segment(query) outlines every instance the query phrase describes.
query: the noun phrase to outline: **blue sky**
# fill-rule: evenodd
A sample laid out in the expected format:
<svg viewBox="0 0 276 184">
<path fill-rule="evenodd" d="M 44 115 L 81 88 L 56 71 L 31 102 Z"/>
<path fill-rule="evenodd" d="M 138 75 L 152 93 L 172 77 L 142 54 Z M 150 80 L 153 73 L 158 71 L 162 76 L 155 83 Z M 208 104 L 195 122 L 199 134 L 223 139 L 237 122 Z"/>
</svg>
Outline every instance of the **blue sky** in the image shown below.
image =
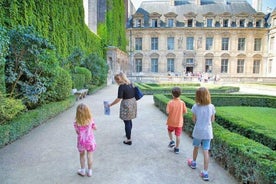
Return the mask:
<svg viewBox="0 0 276 184">
<path fill-rule="evenodd" d="M 266 8 L 269 7 L 273 10 L 276 6 L 276 0 L 262 0 L 263 2 L 262 1 L 263 6 L 263 10 L 265 13 Z M 141 2 L 144 1 L 154 1 L 152 0 L 132 0 L 133 3 L 137 10 L 138 6 L 139 7 Z M 247 0 L 251 5 L 252 1 L 253 0 Z"/>
<path fill-rule="evenodd" d="M 263 10 L 265 13 L 266 8 L 268 7 L 272 9 L 273 11 L 276 6 L 276 0 L 263 0 L 262 3 Z M 252 0 L 246 0 L 250 3 L 252 3 Z"/>
</svg>

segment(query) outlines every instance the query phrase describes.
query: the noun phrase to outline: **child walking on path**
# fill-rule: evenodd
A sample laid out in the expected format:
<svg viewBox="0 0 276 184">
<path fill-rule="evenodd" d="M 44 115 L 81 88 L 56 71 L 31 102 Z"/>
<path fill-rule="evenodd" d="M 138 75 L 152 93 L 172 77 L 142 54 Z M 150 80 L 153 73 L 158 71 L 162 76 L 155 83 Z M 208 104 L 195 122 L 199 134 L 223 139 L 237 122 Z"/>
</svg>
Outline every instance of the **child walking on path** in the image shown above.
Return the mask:
<svg viewBox="0 0 276 184">
<path fill-rule="evenodd" d="M 196 123 L 195 124 L 192 135 L 193 137 L 193 147 L 194 145 L 193 154 L 193 159 L 189 161 L 188 160 L 188 165 L 193 169 L 197 168 L 196 167 L 196 161 L 198 153 L 199 146 L 201 145 L 203 149 L 204 161 L 204 169 L 201 173 L 201 176 L 203 180 L 208 181 L 209 179 L 208 173 L 209 153 L 210 146 L 211 140 L 213 137 L 212 122 L 214 122 L 215 118 L 215 108 L 213 104 L 211 104 L 211 97 L 209 92 L 207 88 L 203 87 L 200 87 L 196 92 L 196 96 L 195 98 L 196 104 L 194 104 L 191 110 L 193 114 L 192 120 Z"/>
<path fill-rule="evenodd" d="M 93 130 L 96 130 L 96 126 L 92 117 L 91 111 L 90 110 L 88 106 L 84 104 L 79 104 L 76 111 L 76 116 L 74 124 L 74 127 L 77 134 L 77 147 L 80 154 L 80 165 L 82 167 L 78 170 L 78 174 L 82 176 L 86 176 L 85 163 L 86 159 L 85 158 L 85 153 L 86 153 L 88 169 L 87 172 L 87 176 L 92 176 L 92 152 L 95 151 L 96 145 L 95 139 L 94 137 Z"/>
<path fill-rule="evenodd" d="M 179 152 L 180 136 L 182 131 L 183 123 L 183 115 L 188 112 L 185 104 L 180 98 L 181 93 L 181 89 L 179 87 L 175 87 L 172 89 L 172 93 L 173 99 L 168 102 L 166 109 L 167 115 L 168 113 L 167 124 L 168 133 L 170 141 L 170 142 L 168 146 L 169 148 L 173 148 L 174 146 L 174 151 L 177 155 Z M 172 133 L 173 131 L 175 132 L 176 140 L 176 145 L 175 142 L 174 142 Z"/>
</svg>

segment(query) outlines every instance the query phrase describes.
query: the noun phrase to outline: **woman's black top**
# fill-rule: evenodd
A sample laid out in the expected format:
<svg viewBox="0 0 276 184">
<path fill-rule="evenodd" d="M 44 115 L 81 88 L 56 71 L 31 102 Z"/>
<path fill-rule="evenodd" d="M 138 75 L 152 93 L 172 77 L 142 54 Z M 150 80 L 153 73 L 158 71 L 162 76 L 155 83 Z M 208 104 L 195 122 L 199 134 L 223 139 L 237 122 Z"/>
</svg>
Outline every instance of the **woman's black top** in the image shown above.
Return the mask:
<svg viewBox="0 0 276 184">
<path fill-rule="evenodd" d="M 135 91 L 132 84 L 126 85 L 128 84 L 123 84 L 121 85 L 120 85 L 118 90 L 118 94 L 117 98 L 124 99 L 130 99 L 134 97 L 135 97 Z"/>
</svg>

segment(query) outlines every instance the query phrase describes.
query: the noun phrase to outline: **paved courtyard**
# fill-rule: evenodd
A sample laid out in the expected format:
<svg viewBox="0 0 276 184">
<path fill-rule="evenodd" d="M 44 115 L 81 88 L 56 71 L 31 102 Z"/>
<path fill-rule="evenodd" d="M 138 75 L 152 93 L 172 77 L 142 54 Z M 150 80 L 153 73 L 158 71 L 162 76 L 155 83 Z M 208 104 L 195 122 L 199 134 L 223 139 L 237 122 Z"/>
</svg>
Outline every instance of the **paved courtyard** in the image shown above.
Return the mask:
<svg viewBox="0 0 276 184">
<path fill-rule="evenodd" d="M 196 183 L 194 184 L 206 183 L 199 176 L 200 172 L 203 167 L 203 161 L 202 152 L 199 153 L 198 162 L 198 168 L 194 170 L 190 169 L 187 165 L 187 159 L 191 157 L 192 153 L 192 139 L 185 134 L 181 136 L 180 154 L 175 154 L 167 148 L 168 141 L 168 137 L 166 129 L 166 115 L 154 106 L 152 96 L 144 96 L 138 103 L 138 116 L 133 122 L 133 130 L 132 134 L 133 144 L 129 146 L 122 143 L 124 139 L 124 129 L 123 122 L 118 118 L 119 109 L 119 105 L 113 106 L 111 110 L 111 116 L 104 115 L 103 104 L 103 100 L 112 101 L 116 97 L 118 85 L 111 85 L 79 101 L 71 108 L 54 118 L 49 120 L 18 140 L 0 150 L 0 180 L 2 184 L 31 184 L 35 183 L 44 184 L 70 184 L 81 183 L 110 184 L 171 184 Z M 89 105 L 92 111 L 98 129 L 95 133 L 97 144 L 97 149 L 93 156 L 94 161 L 93 166 L 93 177 L 79 177 L 76 172 L 79 167 L 79 156 L 76 147 L 76 136 L 73 127 L 76 106 L 80 103 L 85 103 Z M 215 184 L 234 184 L 238 182 L 231 176 L 211 158 L 209 167 L 210 183 Z M 276 94 L 275 90 L 272 94 Z"/>
</svg>

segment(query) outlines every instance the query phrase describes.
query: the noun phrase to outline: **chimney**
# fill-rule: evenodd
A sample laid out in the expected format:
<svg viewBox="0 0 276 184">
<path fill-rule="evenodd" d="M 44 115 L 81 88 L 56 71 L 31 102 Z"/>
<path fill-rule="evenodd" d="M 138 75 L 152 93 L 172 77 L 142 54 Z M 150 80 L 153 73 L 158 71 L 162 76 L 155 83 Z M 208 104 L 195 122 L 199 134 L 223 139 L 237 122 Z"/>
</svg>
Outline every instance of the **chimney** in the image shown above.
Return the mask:
<svg viewBox="0 0 276 184">
<path fill-rule="evenodd" d="M 174 0 L 170 0 L 170 5 L 172 6 L 176 5 L 175 4 Z"/>
<path fill-rule="evenodd" d="M 195 5 L 201 5 L 201 0 L 195 0 Z"/>
<path fill-rule="evenodd" d="M 257 12 L 261 12 L 262 10 L 262 0 L 252 0 L 252 6 Z"/>
</svg>

